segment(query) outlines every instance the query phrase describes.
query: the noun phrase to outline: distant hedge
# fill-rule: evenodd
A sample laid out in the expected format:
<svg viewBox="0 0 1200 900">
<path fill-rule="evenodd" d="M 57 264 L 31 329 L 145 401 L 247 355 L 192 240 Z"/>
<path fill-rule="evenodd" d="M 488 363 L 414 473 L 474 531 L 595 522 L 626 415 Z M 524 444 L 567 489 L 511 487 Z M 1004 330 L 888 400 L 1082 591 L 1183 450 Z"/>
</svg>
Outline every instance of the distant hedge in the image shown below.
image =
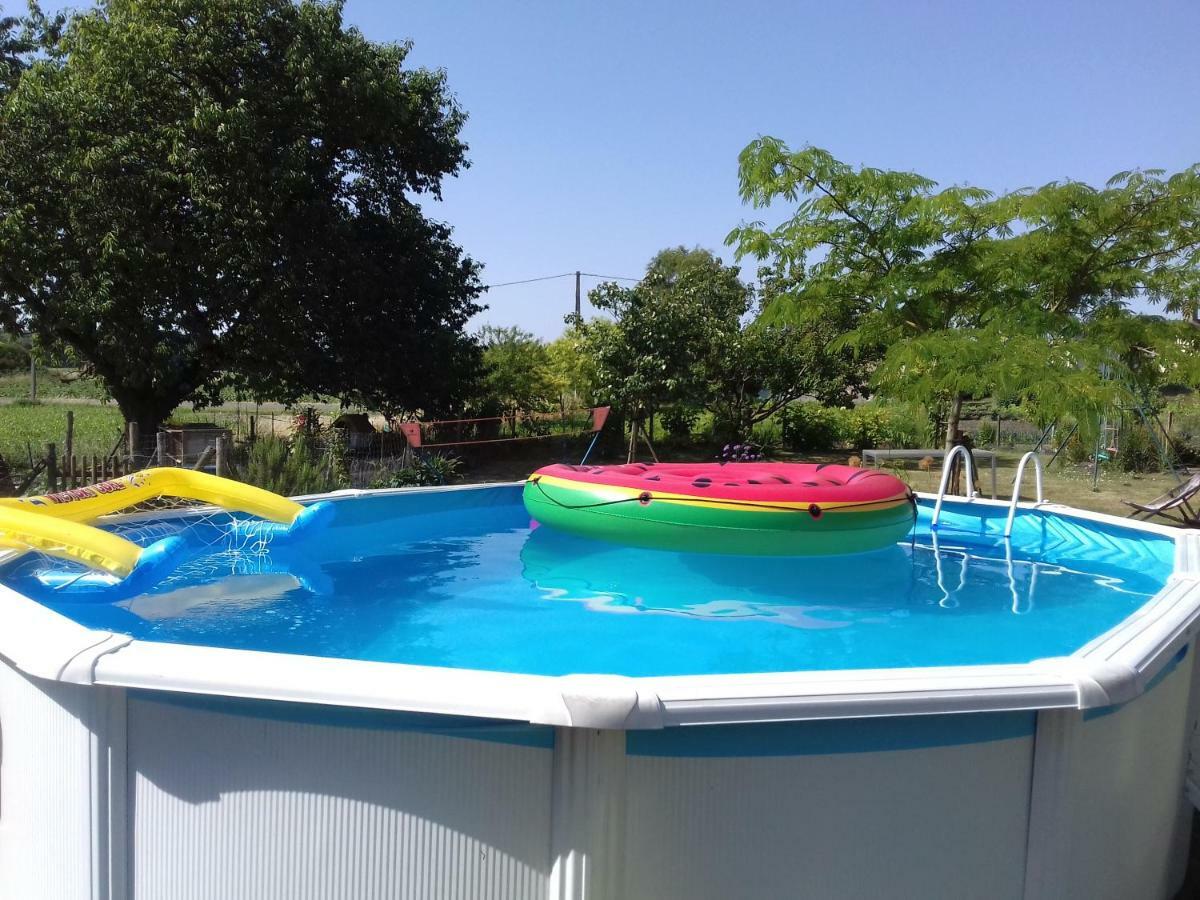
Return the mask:
<svg viewBox="0 0 1200 900">
<path fill-rule="evenodd" d="M 778 414 L 783 444 L 787 450 L 795 452 L 825 451 L 840 448 L 856 450 L 884 447 L 922 447 L 930 442 L 930 423 L 919 409 L 902 404 L 886 405 L 877 401 L 850 408 L 827 407 L 816 403 L 799 403 L 790 405 Z"/>
</svg>

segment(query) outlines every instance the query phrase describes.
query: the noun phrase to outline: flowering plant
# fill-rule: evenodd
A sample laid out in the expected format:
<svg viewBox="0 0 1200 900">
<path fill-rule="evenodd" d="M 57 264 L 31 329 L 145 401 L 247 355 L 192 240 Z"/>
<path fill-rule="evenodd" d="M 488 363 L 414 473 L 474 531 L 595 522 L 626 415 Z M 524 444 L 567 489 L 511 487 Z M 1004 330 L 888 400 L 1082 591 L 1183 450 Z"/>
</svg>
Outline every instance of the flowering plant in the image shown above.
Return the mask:
<svg viewBox="0 0 1200 900">
<path fill-rule="evenodd" d="M 726 444 L 717 456 L 720 463 L 724 464 L 730 462 L 756 462 L 762 459 L 761 447 L 748 442 L 736 444 Z"/>
</svg>

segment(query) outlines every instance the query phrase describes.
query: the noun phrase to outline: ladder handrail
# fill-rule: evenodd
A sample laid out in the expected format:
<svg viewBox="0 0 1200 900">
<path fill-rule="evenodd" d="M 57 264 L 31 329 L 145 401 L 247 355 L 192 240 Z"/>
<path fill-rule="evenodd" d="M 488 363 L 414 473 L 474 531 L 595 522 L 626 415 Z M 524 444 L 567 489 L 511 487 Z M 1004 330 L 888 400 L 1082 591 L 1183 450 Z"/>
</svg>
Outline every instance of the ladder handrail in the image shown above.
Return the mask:
<svg viewBox="0 0 1200 900">
<path fill-rule="evenodd" d="M 964 456 L 967 482 L 966 500 L 970 501 L 976 498 L 974 471 L 972 457 L 966 446 L 960 444 L 952 446 L 945 456 L 943 469 L 930 528 L 935 529 L 938 523 L 943 502 L 948 485 L 955 457 L 960 453 Z"/>
<path fill-rule="evenodd" d="M 1022 456 L 1018 464 L 1004 534 L 1005 539 L 1010 537 L 1019 500 L 1021 483 L 1026 465 L 1032 458 L 1034 463 L 1036 498 L 1035 507 L 1045 503 L 1043 488 L 1043 466 L 1040 459 L 1040 455 L 1035 451 L 1029 451 Z"/>
<path fill-rule="evenodd" d="M 1033 563 L 1030 567 L 1030 572 L 1028 592 L 1023 603 L 1019 597 L 1016 582 L 1016 575 L 1011 541 L 1005 540 L 1005 559 L 1010 591 L 1012 599 L 1011 611 L 1017 615 L 1023 615 L 1033 610 L 1039 568 L 1037 563 Z"/>
</svg>

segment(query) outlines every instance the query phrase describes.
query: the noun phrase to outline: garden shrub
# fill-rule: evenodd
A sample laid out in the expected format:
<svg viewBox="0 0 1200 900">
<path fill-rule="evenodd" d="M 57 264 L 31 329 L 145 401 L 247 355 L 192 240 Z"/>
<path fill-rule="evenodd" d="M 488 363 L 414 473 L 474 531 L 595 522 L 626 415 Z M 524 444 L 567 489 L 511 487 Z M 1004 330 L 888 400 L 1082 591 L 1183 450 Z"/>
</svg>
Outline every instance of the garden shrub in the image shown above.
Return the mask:
<svg viewBox="0 0 1200 900">
<path fill-rule="evenodd" d="M 1091 461 L 1094 450 L 1094 445 L 1090 446 L 1083 441 L 1078 433 L 1074 433 L 1068 441 L 1064 449 L 1063 454 L 1070 463 L 1077 465 Z"/>
<path fill-rule="evenodd" d="M 693 438 L 702 440 L 707 439 L 712 440 L 715 428 L 713 414 L 705 409 L 698 412 L 693 423 L 691 434 Z"/>
<path fill-rule="evenodd" d="M 1150 472 L 1159 471 L 1161 467 L 1161 459 L 1158 448 L 1147 429 L 1141 425 L 1135 425 L 1124 429 L 1121 435 L 1119 451 L 1116 456 L 1116 461 L 1120 469 L 1125 472 Z"/>
<path fill-rule="evenodd" d="M 757 447 L 761 456 L 765 458 L 770 458 L 778 455 L 783 446 L 783 433 L 781 424 L 776 418 L 772 417 L 755 424 L 751 429 L 750 442 Z"/>
<path fill-rule="evenodd" d="M 686 439 L 690 438 L 695 428 L 699 413 L 696 409 L 680 405 L 662 410 L 659 417 L 662 427 L 671 438 Z"/>
<path fill-rule="evenodd" d="M 327 442 L 300 435 L 290 440 L 272 435 L 265 436 L 253 442 L 248 452 L 244 481 L 285 496 L 319 493 L 348 486 L 349 478 L 343 453 L 338 444 L 339 439 L 336 435 L 320 433 L 330 438 Z"/>
<path fill-rule="evenodd" d="M 1174 449 L 1179 463 L 1186 466 L 1194 466 L 1200 464 L 1200 427 L 1195 428 L 1183 427 L 1172 435 L 1172 445 Z"/>
<path fill-rule="evenodd" d="M 1171 432 L 1172 446 L 1180 464 L 1190 466 L 1200 464 L 1200 406 L 1194 403 L 1182 404 L 1174 409 L 1171 418 Z"/>
<path fill-rule="evenodd" d="M 994 422 L 990 420 L 985 420 L 978 425 L 974 441 L 976 447 L 986 447 L 990 446 L 995 442 L 996 436 L 996 427 Z"/>
<path fill-rule="evenodd" d="M 796 453 L 833 449 L 840 441 L 840 415 L 846 411 L 814 403 L 797 403 L 789 405 L 777 415 L 781 425 L 781 438 L 786 449 Z"/>
<path fill-rule="evenodd" d="M 920 447 L 928 442 L 928 428 L 923 414 L 914 408 L 899 404 L 891 405 L 869 403 L 844 411 L 846 424 L 841 435 L 843 445 L 855 449 L 872 449 L 880 447 Z"/>
<path fill-rule="evenodd" d="M 413 459 L 409 464 L 385 473 L 376 478 L 371 486 L 375 488 L 387 488 L 433 486 L 443 485 L 460 475 L 462 463 L 458 458 L 438 453 L 430 453 Z"/>
<path fill-rule="evenodd" d="M 850 409 L 823 406 L 816 403 L 797 403 L 789 406 L 779 414 L 782 444 L 793 452 L 825 451 L 840 448 L 859 450 L 881 447 L 919 447 L 929 441 L 928 426 L 922 411 L 903 405 L 864 404 Z"/>
<path fill-rule="evenodd" d="M 29 352 L 18 343 L 11 341 L 0 341 L 0 373 L 6 373 L 29 368 Z"/>
</svg>

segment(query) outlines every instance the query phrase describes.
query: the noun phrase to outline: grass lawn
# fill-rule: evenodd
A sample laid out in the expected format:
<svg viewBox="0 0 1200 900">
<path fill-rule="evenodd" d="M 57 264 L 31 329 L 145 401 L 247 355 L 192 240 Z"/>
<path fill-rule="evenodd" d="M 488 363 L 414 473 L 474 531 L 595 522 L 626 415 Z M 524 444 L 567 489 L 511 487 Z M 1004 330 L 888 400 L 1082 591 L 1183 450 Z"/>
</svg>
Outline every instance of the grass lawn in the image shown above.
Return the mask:
<svg viewBox="0 0 1200 900">
<path fill-rule="evenodd" d="M 1076 466 L 1060 458 L 1044 475 L 1044 497 L 1051 502 L 1123 516 L 1131 511 L 1120 502 L 1124 499 L 1145 502 L 1158 496 L 1178 483 L 1170 473 L 1125 473 L 1112 468 L 1102 469 L 1097 485 L 1097 490 L 1093 491 L 1090 466 Z M 1021 451 L 1002 452 L 997 465 L 997 497 L 1008 500 Z M 913 488 L 920 491 L 936 492 L 941 468 L 931 472 L 923 472 L 913 469 L 902 473 Z M 978 478 L 982 497 L 991 496 L 991 472 L 989 464 L 982 462 Z M 1031 466 L 1026 468 L 1021 495 L 1024 500 L 1035 500 L 1034 473 Z"/>
</svg>

